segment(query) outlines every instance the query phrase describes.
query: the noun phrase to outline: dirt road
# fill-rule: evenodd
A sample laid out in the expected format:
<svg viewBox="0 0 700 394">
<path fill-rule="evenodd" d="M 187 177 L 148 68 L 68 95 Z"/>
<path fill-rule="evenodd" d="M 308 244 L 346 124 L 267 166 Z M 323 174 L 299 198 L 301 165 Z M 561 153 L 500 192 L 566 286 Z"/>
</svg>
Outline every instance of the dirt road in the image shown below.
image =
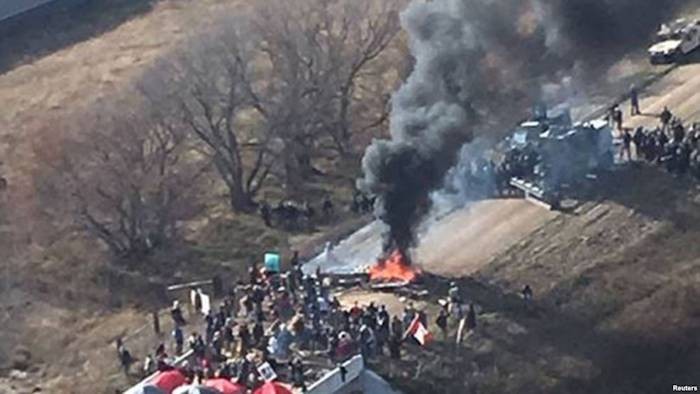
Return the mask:
<svg viewBox="0 0 700 394">
<path fill-rule="evenodd" d="M 414 261 L 424 269 L 438 274 L 450 276 L 463 276 L 477 271 L 488 263 L 492 257 L 504 251 L 526 238 L 536 229 L 558 214 L 519 199 L 500 199 L 475 202 L 455 211 L 431 224 L 428 232 L 419 236 L 419 243 L 415 251 Z M 334 248 L 330 257 L 323 253 L 304 267 L 309 272 L 313 272 L 319 264 L 324 272 L 350 272 L 361 270 L 374 262 L 381 252 L 383 224 L 375 222 L 357 232 Z"/>
<path fill-rule="evenodd" d="M 681 118 L 685 123 L 700 122 L 700 63 L 680 66 L 656 83 L 650 86 L 640 97 L 640 104 L 643 115 L 630 118 L 628 116 L 625 126 L 635 128 L 639 126 L 652 127 L 658 124 L 658 116 L 663 110 L 667 106 L 674 115 Z M 624 109 L 625 115 L 629 115 L 629 103 L 625 103 Z"/>
<path fill-rule="evenodd" d="M 460 276 L 472 274 L 482 268 L 495 256 L 528 237 L 534 231 L 557 214 L 520 199 L 500 199 L 479 201 L 446 217 L 421 238 L 421 242 L 416 254 L 417 259 L 425 268 L 434 273 L 449 276 Z"/>
</svg>

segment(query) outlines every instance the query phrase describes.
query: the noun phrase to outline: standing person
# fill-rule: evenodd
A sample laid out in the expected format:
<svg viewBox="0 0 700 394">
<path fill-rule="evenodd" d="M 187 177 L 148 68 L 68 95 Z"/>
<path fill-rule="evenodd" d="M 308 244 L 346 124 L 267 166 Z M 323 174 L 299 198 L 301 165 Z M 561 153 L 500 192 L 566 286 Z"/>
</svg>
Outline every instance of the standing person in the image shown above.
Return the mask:
<svg viewBox="0 0 700 394">
<path fill-rule="evenodd" d="M 632 138 L 633 143 L 634 141 L 635 149 L 635 154 L 636 160 L 640 160 L 643 150 L 643 146 L 645 138 L 644 131 L 642 127 L 641 126 L 636 129 L 634 134 Z"/>
<path fill-rule="evenodd" d="M 290 363 L 290 368 L 292 377 L 293 387 L 300 388 L 302 392 L 306 392 L 307 388 L 305 383 L 304 366 L 302 360 L 296 356 Z"/>
<path fill-rule="evenodd" d="M 293 254 L 290 260 L 290 265 L 293 271 L 300 263 L 299 251 L 295 250 L 294 249 Z"/>
<path fill-rule="evenodd" d="M 264 329 L 262 321 L 258 320 L 257 320 L 253 328 L 252 335 L 256 346 L 259 346 L 263 344 L 264 334 Z"/>
<path fill-rule="evenodd" d="M 378 314 L 377 313 L 376 328 L 376 340 L 377 354 L 382 355 L 384 346 L 387 342 L 390 336 L 390 323 L 388 313 L 382 313 L 382 311 L 386 312 L 384 309 L 384 305 L 382 305 Z"/>
<path fill-rule="evenodd" d="M 214 333 L 215 329 L 215 317 L 212 311 L 210 310 L 205 317 L 206 326 L 205 329 L 205 333 L 206 343 L 210 343 Z"/>
<path fill-rule="evenodd" d="M 401 337 L 400 335 L 392 335 L 389 340 L 388 347 L 389 347 L 390 357 L 395 360 L 400 360 L 401 356 L 401 346 L 402 342 Z"/>
<path fill-rule="evenodd" d="M 172 336 L 175 342 L 176 348 L 176 355 L 178 355 L 182 354 L 183 347 L 184 343 L 184 335 L 182 329 L 177 324 L 173 330 L 172 335 Z"/>
<path fill-rule="evenodd" d="M 469 331 L 474 331 L 477 325 L 477 318 L 474 304 L 470 302 L 466 320 L 466 326 Z"/>
<path fill-rule="evenodd" d="M 448 312 L 456 319 L 461 318 L 461 309 L 462 299 L 459 288 L 456 282 L 451 282 L 448 291 Z"/>
<path fill-rule="evenodd" d="M 526 284 L 522 290 L 521 292 L 522 296 L 525 301 L 529 301 L 532 300 L 533 296 L 533 292 L 529 284 Z"/>
<path fill-rule="evenodd" d="M 374 332 L 371 327 L 365 324 L 362 324 L 359 331 L 359 338 L 361 354 L 365 360 L 372 358 L 374 354 L 374 348 L 376 340 Z"/>
<path fill-rule="evenodd" d="M 660 115 L 660 120 L 662 124 L 662 132 L 666 133 L 669 125 L 673 116 L 673 115 L 666 105 Z"/>
<path fill-rule="evenodd" d="M 418 319 L 426 328 L 428 325 L 427 315 L 423 309 L 421 309 L 416 312 L 417 316 L 418 314 Z"/>
<path fill-rule="evenodd" d="M 631 161 L 631 147 L 632 137 L 628 130 L 624 129 L 622 136 L 622 144 L 619 156 L 620 161 L 622 161 L 626 153 L 627 157 L 627 161 Z"/>
<path fill-rule="evenodd" d="M 130 372 L 130 368 L 134 360 L 131 354 L 124 344 L 122 343 L 118 350 L 119 354 L 119 358 L 120 364 L 125 374 L 125 375 L 129 376 Z"/>
<path fill-rule="evenodd" d="M 260 210 L 259 211 L 264 223 L 266 227 L 272 227 L 271 216 L 271 209 L 269 205 L 266 201 L 263 201 L 260 206 Z"/>
<path fill-rule="evenodd" d="M 117 350 L 117 352 L 118 357 L 120 353 L 123 346 L 123 339 L 120 337 L 118 337 L 115 342 L 116 352 Z"/>
<path fill-rule="evenodd" d="M 363 312 L 359 305 L 358 301 L 354 301 L 352 308 L 350 310 L 350 316 L 353 321 L 357 322 L 363 314 Z"/>
<path fill-rule="evenodd" d="M 286 289 L 289 293 L 291 297 L 293 302 L 296 302 L 296 298 L 297 286 L 295 275 L 293 271 L 291 271 L 284 274 L 283 273 L 284 282 Z"/>
<path fill-rule="evenodd" d="M 403 327 L 405 328 L 409 327 L 415 316 L 416 312 L 412 303 L 409 303 L 404 309 L 403 315 L 402 318 Z"/>
<path fill-rule="evenodd" d="M 639 103 L 639 93 L 635 85 L 634 87 L 634 84 L 631 88 L 630 93 L 630 105 L 631 107 L 630 112 L 631 116 L 641 115 L 641 113 Z"/>
<path fill-rule="evenodd" d="M 442 331 L 444 340 L 447 340 L 448 334 L 448 318 L 447 313 L 445 309 L 441 309 L 437 318 L 436 319 L 436 324 L 440 329 Z"/>
<path fill-rule="evenodd" d="M 154 333 L 157 335 L 161 335 L 160 320 L 158 312 L 159 311 L 156 311 L 152 312 L 152 320 Z"/>
<path fill-rule="evenodd" d="M 450 303 L 461 303 L 460 291 L 458 285 L 454 282 L 450 282 L 450 287 L 448 291 L 448 296 Z"/>
<path fill-rule="evenodd" d="M 613 119 L 616 129 L 621 131 L 623 128 L 623 113 L 621 109 L 616 105 L 613 109 Z"/>
<path fill-rule="evenodd" d="M 326 220 L 330 219 L 333 216 L 334 212 L 334 206 L 330 198 L 327 194 L 324 198 L 322 205 L 322 210 Z"/>
<path fill-rule="evenodd" d="M 328 334 L 328 341 L 326 353 L 329 358 L 333 363 L 337 363 L 337 353 L 336 351 L 339 344 L 339 335 L 335 330 L 331 330 Z"/>
<path fill-rule="evenodd" d="M 391 322 L 391 335 L 393 336 L 402 337 L 404 333 L 404 325 L 402 321 L 398 316 L 394 315 Z"/>
<path fill-rule="evenodd" d="M 179 305 L 179 301 L 175 300 L 172 307 L 170 311 L 171 317 L 175 325 L 185 325 L 186 323 L 185 319 L 184 319 L 182 311 Z"/>
<path fill-rule="evenodd" d="M 156 371 L 156 363 L 152 355 L 148 354 L 144 360 L 143 365 L 143 378 L 144 378 L 151 375 L 152 374 Z"/>
<path fill-rule="evenodd" d="M 202 292 L 200 288 L 195 288 L 197 289 L 192 289 L 195 291 L 194 296 L 194 308 L 197 313 L 201 313 L 202 311 Z"/>
<path fill-rule="evenodd" d="M 240 341 L 239 346 L 239 350 L 238 352 L 240 356 L 246 356 L 250 348 L 251 340 L 251 335 L 249 330 L 247 324 L 242 324 L 239 328 L 239 339 Z"/>
<path fill-rule="evenodd" d="M 224 327 L 222 328 L 224 344 L 225 344 L 226 348 L 230 350 L 235 341 L 235 336 L 233 330 L 233 325 L 235 324 L 231 318 L 229 318 L 226 323 Z"/>
<path fill-rule="evenodd" d="M 297 264 L 293 269 L 291 273 L 295 278 L 294 280 L 296 285 L 299 290 L 303 287 L 304 283 L 304 272 L 303 274 L 302 264 Z"/>
<path fill-rule="evenodd" d="M 257 265 L 254 261 L 252 263 L 248 270 L 249 281 L 250 285 L 256 285 L 258 282 L 258 277 L 259 273 L 258 270 Z"/>
</svg>

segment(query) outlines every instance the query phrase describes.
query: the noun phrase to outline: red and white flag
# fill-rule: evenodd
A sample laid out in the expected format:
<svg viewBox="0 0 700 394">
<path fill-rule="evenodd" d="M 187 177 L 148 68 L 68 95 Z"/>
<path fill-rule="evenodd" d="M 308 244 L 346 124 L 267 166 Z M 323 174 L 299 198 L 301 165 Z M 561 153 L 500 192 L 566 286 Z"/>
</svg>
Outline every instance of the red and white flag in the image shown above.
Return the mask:
<svg viewBox="0 0 700 394">
<path fill-rule="evenodd" d="M 433 340 L 433 336 L 420 320 L 417 313 L 413 320 L 407 329 L 405 337 L 412 335 L 423 347 L 429 343 Z"/>
</svg>

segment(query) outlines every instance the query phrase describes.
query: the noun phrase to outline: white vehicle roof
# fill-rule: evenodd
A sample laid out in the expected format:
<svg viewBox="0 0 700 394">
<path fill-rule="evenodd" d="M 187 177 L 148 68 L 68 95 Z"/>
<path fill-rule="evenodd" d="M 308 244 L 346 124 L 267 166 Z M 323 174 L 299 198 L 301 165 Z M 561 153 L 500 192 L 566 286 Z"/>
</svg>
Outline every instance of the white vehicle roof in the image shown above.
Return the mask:
<svg viewBox="0 0 700 394">
<path fill-rule="evenodd" d="M 533 128 L 538 127 L 542 124 L 540 122 L 536 121 L 526 121 L 521 124 L 521 127 L 526 128 Z"/>
<path fill-rule="evenodd" d="M 682 40 L 668 40 L 656 44 L 650 47 L 649 50 L 650 53 L 664 53 L 672 51 L 678 48 L 682 44 Z"/>
</svg>

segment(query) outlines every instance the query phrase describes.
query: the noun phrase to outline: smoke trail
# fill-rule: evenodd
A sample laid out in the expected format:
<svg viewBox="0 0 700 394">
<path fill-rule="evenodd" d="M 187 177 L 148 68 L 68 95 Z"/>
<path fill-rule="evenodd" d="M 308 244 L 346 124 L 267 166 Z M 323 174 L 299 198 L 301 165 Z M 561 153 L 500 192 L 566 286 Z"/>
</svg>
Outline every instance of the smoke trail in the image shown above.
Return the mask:
<svg viewBox="0 0 700 394">
<path fill-rule="evenodd" d="M 368 147 L 362 162 L 365 177 L 357 182 L 361 189 L 380 196 L 376 213 L 389 227 L 384 246 L 385 253 L 396 248 L 406 253 L 414 243 L 414 229 L 429 207 L 428 193 L 439 186 L 445 173 L 454 164 L 454 157 L 462 142 L 466 141 L 470 135 L 465 126 L 473 115 L 468 94 L 473 88 L 469 72 L 472 65 L 479 56 L 472 31 L 455 16 L 459 14 L 459 2 L 450 1 L 443 4 L 431 3 L 424 4 L 414 3 L 401 14 L 401 23 L 410 35 L 412 52 L 415 58 L 414 70 L 402 87 L 393 96 L 390 123 L 391 140 L 376 140 Z"/>
<path fill-rule="evenodd" d="M 389 140 L 376 140 L 367 148 L 362 163 L 364 177 L 357 182 L 360 188 L 380 197 L 376 213 L 389 227 L 384 249 L 388 251 L 397 248 L 406 253 L 415 242 L 414 230 L 430 207 L 430 193 L 441 186 L 446 173 L 455 163 L 462 143 L 481 133 L 494 118 L 507 124 L 522 116 L 527 108 L 541 97 L 543 86 L 551 86 L 565 80 L 572 84 L 570 77 L 581 79 L 594 75 L 620 55 L 648 38 L 661 20 L 687 1 L 672 0 L 437 0 L 426 3 L 414 1 L 401 15 L 402 26 L 408 33 L 415 65 L 411 74 L 393 98 Z M 467 149 L 459 160 L 470 160 Z"/>
</svg>

